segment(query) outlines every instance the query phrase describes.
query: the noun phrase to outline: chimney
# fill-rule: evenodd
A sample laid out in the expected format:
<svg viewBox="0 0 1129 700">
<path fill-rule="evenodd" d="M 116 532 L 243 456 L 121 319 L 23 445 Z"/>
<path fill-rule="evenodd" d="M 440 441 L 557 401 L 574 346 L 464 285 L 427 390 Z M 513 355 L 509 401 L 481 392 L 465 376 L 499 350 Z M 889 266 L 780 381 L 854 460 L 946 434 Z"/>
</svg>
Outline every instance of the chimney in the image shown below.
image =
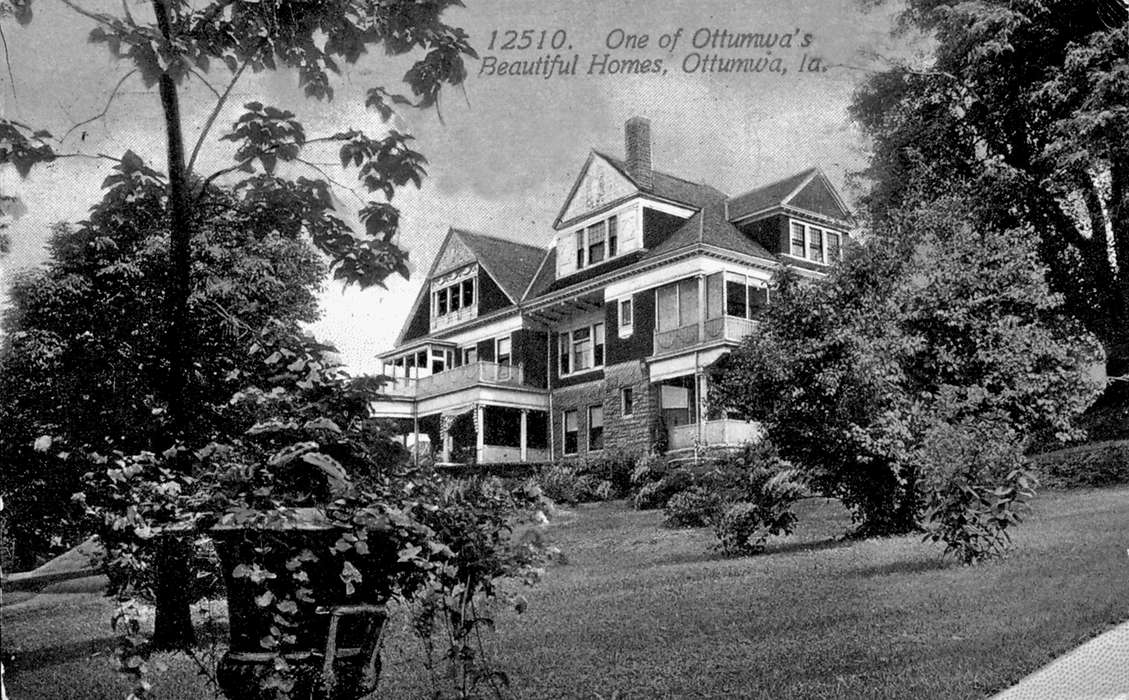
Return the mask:
<svg viewBox="0 0 1129 700">
<path fill-rule="evenodd" d="M 626 163 L 627 171 L 640 187 L 644 189 L 650 189 L 653 184 L 651 154 L 651 142 L 650 121 L 643 117 L 636 116 L 627 120 L 625 125 L 626 157 Z"/>
</svg>

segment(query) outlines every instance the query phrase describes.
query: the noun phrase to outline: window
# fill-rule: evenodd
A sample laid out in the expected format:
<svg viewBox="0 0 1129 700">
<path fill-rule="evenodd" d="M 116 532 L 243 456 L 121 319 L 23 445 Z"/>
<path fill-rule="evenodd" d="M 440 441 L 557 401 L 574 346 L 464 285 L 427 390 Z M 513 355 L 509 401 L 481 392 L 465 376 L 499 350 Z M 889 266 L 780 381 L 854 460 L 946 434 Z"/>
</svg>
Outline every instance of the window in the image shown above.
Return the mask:
<svg viewBox="0 0 1129 700">
<path fill-rule="evenodd" d="M 633 387 L 626 387 L 621 390 L 622 415 L 625 417 L 633 415 L 634 402 L 633 391 Z"/>
<path fill-rule="evenodd" d="M 841 256 L 840 243 L 840 238 L 839 234 L 829 231 L 825 233 L 826 239 L 827 263 L 839 261 Z"/>
<path fill-rule="evenodd" d="M 823 232 L 820 228 L 809 227 L 809 259 L 821 263 L 825 262 L 823 255 Z"/>
<path fill-rule="evenodd" d="M 632 299 L 625 299 L 620 301 L 619 306 L 619 325 L 621 330 L 630 329 L 633 324 L 633 314 Z"/>
<path fill-rule="evenodd" d="M 745 318 L 747 314 L 747 310 L 746 287 L 743 283 L 731 280 L 727 280 L 726 285 L 726 316 Z"/>
<path fill-rule="evenodd" d="M 803 224 L 796 222 L 791 222 L 791 255 L 798 257 L 804 257 L 805 249 L 805 228 Z"/>
<path fill-rule="evenodd" d="M 603 450 L 603 407 L 599 405 L 588 407 L 588 451 Z"/>
<path fill-rule="evenodd" d="M 563 451 L 565 455 L 578 454 L 578 437 L 579 433 L 578 418 L 578 413 L 575 409 L 563 413 Z"/>
<path fill-rule="evenodd" d="M 656 298 L 657 316 L 656 323 L 658 332 L 668 331 L 697 324 L 699 319 L 698 279 L 691 277 L 658 288 Z"/>
<path fill-rule="evenodd" d="M 463 349 L 463 364 L 469 364 L 477 361 L 477 346 L 472 346 Z"/>
<path fill-rule="evenodd" d="M 508 336 L 496 339 L 496 363 L 506 365 L 511 364 L 511 338 Z"/>
<path fill-rule="evenodd" d="M 613 216 L 609 218 L 575 232 L 576 252 L 576 265 L 577 269 L 596 264 L 616 256 L 618 252 L 618 233 L 617 218 Z"/>
<path fill-rule="evenodd" d="M 475 289 L 475 281 L 472 268 L 465 268 L 463 271 L 444 276 L 442 280 L 433 283 L 433 308 L 436 317 L 456 313 L 461 309 L 473 306 L 476 302 Z M 448 282 L 452 276 L 462 278 L 454 282 Z"/>
<path fill-rule="evenodd" d="M 604 260 L 606 249 L 605 242 L 606 232 L 605 225 L 602 221 L 601 223 L 591 226 L 587 230 L 588 252 L 588 264 L 595 264 Z"/>
<path fill-rule="evenodd" d="M 592 344 L 591 340 L 592 334 L 590 326 L 572 331 L 572 344 L 573 372 L 588 369 L 592 366 Z"/>
<path fill-rule="evenodd" d="M 823 264 L 830 264 L 839 260 L 841 256 L 841 234 L 818 227 L 794 221 L 790 223 L 791 236 L 790 252 L 792 256 L 806 259 Z"/>
<path fill-rule="evenodd" d="M 560 333 L 559 339 L 559 371 L 562 376 L 602 367 L 605 360 L 605 326 L 602 322 Z"/>
</svg>

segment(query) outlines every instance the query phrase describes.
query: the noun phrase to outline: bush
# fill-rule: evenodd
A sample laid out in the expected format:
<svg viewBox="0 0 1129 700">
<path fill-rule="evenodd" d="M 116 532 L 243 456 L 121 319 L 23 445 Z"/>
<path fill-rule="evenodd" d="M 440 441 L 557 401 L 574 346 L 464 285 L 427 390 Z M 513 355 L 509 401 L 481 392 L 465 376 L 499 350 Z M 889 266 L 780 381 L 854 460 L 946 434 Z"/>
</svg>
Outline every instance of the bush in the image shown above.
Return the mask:
<svg viewBox="0 0 1129 700">
<path fill-rule="evenodd" d="M 537 478 L 546 496 L 558 502 L 575 503 L 611 500 L 624 497 L 629 494 L 634 461 L 623 455 L 614 455 L 606 458 L 550 464 L 540 469 Z"/>
<path fill-rule="evenodd" d="M 704 527 L 713 524 L 717 519 L 723 507 L 723 501 L 720 495 L 700 486 L 695 486 L 687 490 L 676 494 L 670 498 L 664 510 L 665 516 L 664 524 L 669 527 Z"/>
<path fill-rule="evenodd" d="M 994 423 L 965 423 L 955 425 L 938 425 L 926 435 L 920 459 L 931 476 L 927 483 L 928 497 L 924 520 L 927 531 L 925 540 L 945 543 L 945 555 L 953 555 L 967 565 L 1003 553 L 1010 544 L 1009 528 L 1020 522 L 1037 482 L 1023 457 L 1018 436 Z"/>
<path fill-rule="evenodd" d="M 686 469 L 677 469 L 668 473 L 659 481 L 645 485 L 636 495 L 634 499 L 634 508 L 641 510 L 663 508 L 674 495 L 685 491 L 694 485 L 694 476 Z"/>
<path fill-rule="evenodd" d="M 547 465 L 541 470 L 536 478 L 545 496 L 557 502 L 566 503 L 576 503 L 582 501 L 581 497 L 586 487 L 572 465 L 561 463 Z"/>
<path fill-rule="evenodd" d="M 1034 457 L 1034 469 L 1038 473 L 1040 483 L 1047 488 L 1101 487 L 1113 485 L 1129 484 L 1129 441 L 1120 440 L 1112 442 L 1094 444 L 1065 449 Z"/>
<path fill-rule="evenodd" d="M 725 554 L 748 554 L 762 551 L 768 536 L 790 534 L 797 519 L 791 506 L 806 494 L 806 488 L 795 469 L 772 473 L 766 469 L 757 469 L 749 478 L 747 495 L 752 496 L 752 500 L 736 502 L 729 507 L 715 525 L 715 533 L 719 540 L 719 547 Z"/>
<path fill-rule="evenodd" d="M 640 487 L 650 483 L 659 481 L 668 471 L 666 463 L 664 459 L 656 455 L 645 455 L 638 458 L 635 462 L 631 473 L 630 480 L 631 486 Z"/>
</svg>

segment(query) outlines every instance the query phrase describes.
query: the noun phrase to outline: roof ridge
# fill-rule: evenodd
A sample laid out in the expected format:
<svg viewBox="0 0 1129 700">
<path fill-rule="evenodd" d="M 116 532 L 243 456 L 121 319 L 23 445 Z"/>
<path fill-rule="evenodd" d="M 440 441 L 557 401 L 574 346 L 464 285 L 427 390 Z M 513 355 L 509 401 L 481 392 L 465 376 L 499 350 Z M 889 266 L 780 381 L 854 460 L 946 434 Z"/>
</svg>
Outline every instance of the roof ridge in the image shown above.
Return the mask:
<svg viewBox="0 0 1129 700">
<path fill-rule="evenodd" d="M 545 247 L 523 242 L 513 239 L 466 229 L 458 227 L 451 227 L 453 230 L 462 235 L 468 235 L 473 237 L 484 238 L 502 243 L 518 245 L 540 251 L 546 250 Z"/>
<path fill-rule="evenodd" d="M 652 167 L 652 172 L 691 185 L 698 187 L 705 187 L 714 189 L 720 192 L 717 188 L 707 183 L 701 182 L 696 182 L 678 175 Z M 618 156 L 613 156 L 598 149 L 592 149 L 593 152 L 608 160 L 616 161 L 615 165 L 625 166 L 626 161 Z"/>
<path fill-rule="evenodd" d="M 752 188 L 748 190 L 732 196 L 728 199 L 738 199 L 743 196 L 785 183 L 787 181 L 801 176 L 808 177 L 815 171 L 819 170 L 818 166 L 813 166 L 786 176 Z"/>
</svg>

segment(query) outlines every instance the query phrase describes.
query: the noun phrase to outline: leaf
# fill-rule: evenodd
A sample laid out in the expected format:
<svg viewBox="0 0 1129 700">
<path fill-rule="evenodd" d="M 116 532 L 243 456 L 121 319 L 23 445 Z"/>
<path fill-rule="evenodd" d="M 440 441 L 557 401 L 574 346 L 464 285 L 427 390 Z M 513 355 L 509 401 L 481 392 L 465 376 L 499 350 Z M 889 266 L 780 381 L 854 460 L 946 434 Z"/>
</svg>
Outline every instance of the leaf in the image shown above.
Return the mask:
<svg viewBox="0 0 1129 700">
<path fill-rule="evenodd" d="M 260 607 L 268 607 L 274 599 L 274 596 L 272 592 L 268 590 L 255 597 L 255 603 Z"/>
<path fill-rule="evenodd" d="M 319 452 L 309 452 L 302 455 L 302 461 L 317 467 L 324 473 L 330 486 L 331 492 L 336 495 L 345 493 L 352 485 L 345 470 L 335 459 Z"/>
</svg>

